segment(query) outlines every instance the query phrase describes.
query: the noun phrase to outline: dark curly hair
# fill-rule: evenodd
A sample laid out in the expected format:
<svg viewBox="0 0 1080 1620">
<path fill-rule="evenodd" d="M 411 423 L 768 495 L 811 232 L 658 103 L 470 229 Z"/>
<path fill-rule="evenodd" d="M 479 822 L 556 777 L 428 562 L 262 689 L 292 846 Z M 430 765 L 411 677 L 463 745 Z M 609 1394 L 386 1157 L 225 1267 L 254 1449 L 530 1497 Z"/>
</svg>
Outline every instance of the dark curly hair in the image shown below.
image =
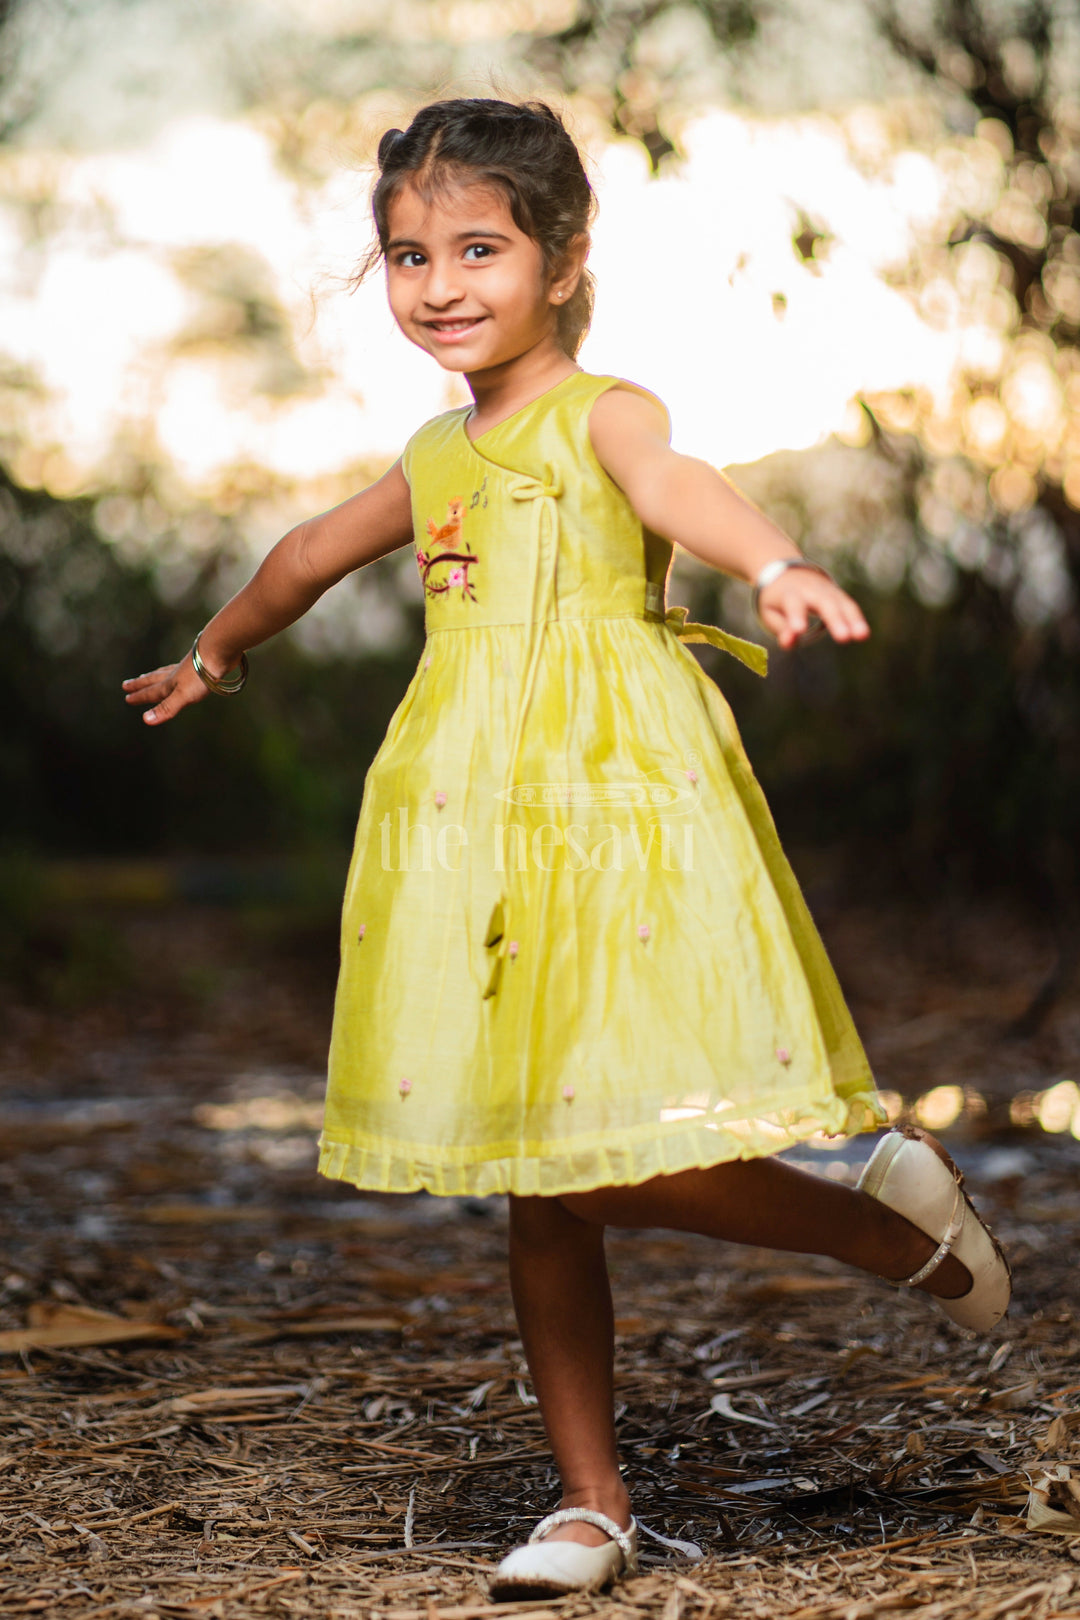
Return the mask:
<svg viewBox="0 0 1080 1620">
<path fill-rule="evenodd" d="M 406 183 L 428 198 L 447 182 L 487 183 L 503 191 L 516 226 L 537 243 L 549 272 L 560 264 L 574 238 L 587 233 L 595 211 L 595 198 L 576 145 L 557 114 L 543 102 L 512 103 L 488 98 L 458 98 L 431 103 L 416 114 L 406 131 L 391 129 L 382 136 L 378 149 L 379 176 L 371 200 L 377 239 L 360 265 L 353 282 L 357 284 L 383 260 L 389 238 L 388 215 L 392 201 Z M 594 277 L 585 269 L 570 300 L 557 310 L 559 340 L 568 355 L 576 356 L 591 321 L 594 298 Z"/>
</svg>

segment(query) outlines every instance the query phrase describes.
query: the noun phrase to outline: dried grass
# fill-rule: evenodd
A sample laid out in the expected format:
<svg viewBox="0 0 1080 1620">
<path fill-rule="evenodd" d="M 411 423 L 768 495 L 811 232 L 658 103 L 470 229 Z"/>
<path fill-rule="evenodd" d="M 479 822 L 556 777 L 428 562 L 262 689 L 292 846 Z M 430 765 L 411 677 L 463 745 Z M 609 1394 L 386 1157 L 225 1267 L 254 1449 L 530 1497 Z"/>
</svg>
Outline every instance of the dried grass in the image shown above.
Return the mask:
<svg viewBox="0 0 1080 1620">
<path fill-rule="evenodd" d="M 605 1594 L 541 1604 L 491 1605 L 486 1580 L 496 1560 L 557 1502 L 558 1490 L 516 1333 L 505 1276 L 505 1212 L 501 1203 L 362 1197 L 314 1178 L 311 1115 L 325 1015 L 286 1014 L 269 982 L 233 997 L 229 1026 L 194 1017 L 188 1030 L 75 1018 L 62 1028 L 22 1016 L 13 1043 L 21 1099 L 0 1110 L 0 1193 L 10 1214 L 0 1295 L 0 1615 L 86 1620 L 271 1616 L 349 1620 L 479 1620 L 491 1615 L 675 1619 L 863 1620 L 917 1609 L 924 1620 L 1080 1617 L 1080 1571 L 1072 1535 L 1027 1528 L 1031 1483 L 1052 1476 L 1046 1502 L 1066 1520 L 1080 1428 L 1080 1333 L 1072 1304 L 1079 1223 L 1072 1140 L 1028 1132 L 956 1148 L 987 1172 L 968 1181 L 995 1221 L 1017 1270 L 1014 1315 L 988 1343 L 966 1339 L 924 1297 L 901 1294 L 828 1263 L 725 1247 L 675 1235 L 612 1233 L 608 1241 L 617 1303 L 619 1440 L 643 1533 L 642 1573 Z M 271 1056 L 272 1072 L 246 1072 L 258 1015 L 275 1019 Z M 251 1100 L 274 1093 L 273 1120 Z"/>
</svg>

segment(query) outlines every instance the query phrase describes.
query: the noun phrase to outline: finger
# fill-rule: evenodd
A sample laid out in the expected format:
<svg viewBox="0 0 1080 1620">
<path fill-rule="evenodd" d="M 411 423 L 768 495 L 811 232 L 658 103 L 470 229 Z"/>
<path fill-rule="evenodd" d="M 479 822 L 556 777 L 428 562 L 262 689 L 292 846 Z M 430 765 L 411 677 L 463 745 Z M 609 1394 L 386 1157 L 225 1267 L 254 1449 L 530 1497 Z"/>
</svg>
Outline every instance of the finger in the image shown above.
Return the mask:
<svg viewBox="0 0 1080 1620">
<path fill-rule="evenodd" d="M 858 604 L 848 597 L 846 607 L 853 637 L 857 639 L 865 639 L 870 633 L 870 627 Z"/>
<path fill-rule="evenodd" d="M 125 679 L 121 684 L 123 689 L 127 691 L 139 690 L 150 683 L 163 681 L 175 673 L 178 666 L 174 665 L 164 666 L 136 677 Z"/>
<path fill-rule="evenodd" d="M 851 598 L 844 596 L 841 610 L 847 630 L 847 639 L 854 640 L 863 640 L 870 634 L 870 628 L 857 604 Z"/>
<path fill-rule="evenodd" d="M 797 646 L 809 645 L 828 632 L 839 640 L 847 639 L 846 622 L 829 594 L 812 590 L 796 589 L 788 599 L 776 610 L 780 620 L 776 632 L 781 647 L 787 650 Z"/>
<path fill-rule="evenodd" d="M 151 683 L 147 683 L 135 690 L 124 693 L 125 704 L 132 705 L 154 703 L 161 697 L 165 696 L 172 688 L 173 682 L 169 680 L 162 680 Z"/>
<path fill-rule="evenodd" d="M 783 617 L 786 629 L 797 636 L 806 630 L 809 620 L 809 607 L 800 593 L 793 593 L 780 601 L 779 610 Z"/>
<path fill-rule="evenodd" d="M 165 696 L 151 708 L 144 712 L 142 719 L 148 725 L 156 726 L 166 722 L 178 713 L 183 704 L 177 701 L 175 689 Z"/>
<path fill-rule="evenodd" d="M 762 604 L 762 617 L 784 650 L 798 645 L 808 645 L 827 632 L 837 643 L 865 639 L 870 633 L 869 627 L 855 601 L 831 581 L 810 577 L 780 581 L 772 593 L 776 599 L 768 605 Z"/>
<path fill-rule="evenodd" d="M 185 707 L 203 700 L 209 695 L 205 685 L 194 672 L 190 665 L 178 665 L 179 675 L 168 684 L 168 689 L 160 701 L 155 701 L 153 709 L 144 712 L 143 721 L 155 726 L 173 718 Z"/>
<path fill-rule="evenodd" d="M 828 633 L 826 625 L 819 615 L 812 612 L 809 617 L 808 628 L 798 640 L 798 645 L 806 646 L 814 643 L 823 637 Z"/>
<path fill-rule="evenodd" d="M 851 639 L 851 628 L 846 614 L 836 603 L 822 604 L 819 615 L 829 635 L 837 642 L 845 642 Z"/>
<path fill-rule="evenodd" d="M 790 614 L 782 609 L 774 609 L 769 616 L 771 621 L 769 626 L 773 631 L 781 648 L 788 651 L 797 644 L 801 631 L 794 625 Z"/>
<path fill-rule="evenodd" d="M 853 600 L 838 588 L 814 585 L 806 594 L 806 599 L 828 633 L 838 642 L 845 642 L 862 635 L 859 626 L 864 624 L 861 614 Z"/>
</svg>

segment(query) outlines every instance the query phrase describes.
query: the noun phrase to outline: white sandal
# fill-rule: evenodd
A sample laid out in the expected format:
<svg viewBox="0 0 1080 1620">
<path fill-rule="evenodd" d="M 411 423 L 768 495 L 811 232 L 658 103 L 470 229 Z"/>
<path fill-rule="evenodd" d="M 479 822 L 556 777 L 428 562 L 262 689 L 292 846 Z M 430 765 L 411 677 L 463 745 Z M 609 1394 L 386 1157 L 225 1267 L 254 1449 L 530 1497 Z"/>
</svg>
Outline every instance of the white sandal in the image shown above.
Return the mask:
<svg viewBox="0 0 1080 1620">
<path fill-rule="evenodd" d="M 501 1561 L 491 1580 L 488 1594 L 497 1601 L 598 1590 L 619 1575 L 638 1572 L 638 1543 L 636 1519 L 632 1518 L 629 1530 L 625 1531 L 607 1515 L 591 1509 L 571 1507 L 554 1511 L 538 1523 L 526 1544 L 515 1548 Z M 594 1547 L 571 1541 L 544 1542 L 540 1539 L 550 1530 L 571 1521 L 586 1521 L 605 1531 L 610 1538 L 607 1544 Z"/>
<path fill-rule="evenodd" d="M 911 1276 L 900 1281 L 883 1278 L 898 1287 L 913 1287 L 927 1279 L 951 1251 L 972 1276 L 972 1286 L 964 1295 L 953 1298 L 931 1295 L 937 1305 L 958 1324 L 981 1333 L 989 1332 L 1007 1311 L 1011 1294 L 1011 1272 L 1001 1248 L 975 1210 L 963 1187 L 963 1175 L 950 1158 L 944 1161 L 916 1129 L 894 1128 L 880 1140 L 858 1179 L 857 1187 L 903 1216 L 939 1245 L 930 1259 Z"/>
</svg>

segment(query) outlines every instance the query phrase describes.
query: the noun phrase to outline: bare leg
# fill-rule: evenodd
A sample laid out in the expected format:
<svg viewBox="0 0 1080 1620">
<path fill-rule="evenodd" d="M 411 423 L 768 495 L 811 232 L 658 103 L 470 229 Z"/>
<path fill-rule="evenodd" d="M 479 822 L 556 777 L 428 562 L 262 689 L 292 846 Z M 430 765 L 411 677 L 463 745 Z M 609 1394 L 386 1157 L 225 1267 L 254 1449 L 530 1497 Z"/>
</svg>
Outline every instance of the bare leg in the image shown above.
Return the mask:
<svg viewBox="0 0 1080 1620">
<path fill-rule="evenodd" d="M 601 1225 L 574 1216 L 557 1198 L 511 1196 L 509 1242 L 511 1289 L 525 1353 L 563 1489 L 560 1506 L 591 1507 L 607 1514 L 624 1528 L 630 1527 L 630 1500 L 619 1471 L 613 1415 L 613 1313 Z M 587 1524 L 569 1524 L 550 1533 L 551 1537 L 600 1546 L 607 1538 L 601 1530 Z"/>
<path fill-rule="evenodd" d="M 761 1158 L 661 1176 L 634 1186 L 613 1186 L 562 1197 L 563 1205 L 582 1219 L 619 1227 L 654 1227 L 690 1231 L 732 1242 L 801 1253 L 826 1255 L 895 1281 L 913 1274 L 933 1253 L 937 1245 L 909 1221 L 865 1193 L 800 1170 L 775 1158 Z M 955 1297 L 968 1291 L 973 1279 L 966 1268 L 951 1253 L 920 1287 L 943 1297 Z"/>
<path fill-rule="evenodd" d="M 603 1226 L 686 1230 L 732 1242 L 795 1252 L 827 1255 L 879 1275 L 901 1278 L 915 1273 L 937 1246 L 917 1227 L 865 1193 L 801 1171 L 774 1158 L 763 1158 L 657 1177 L 635 1186 L 614 1186 L 553 1198 L 510 1198 L 510 1267 L 512 1292 L 527 1360 L 563 1488 L 562 1505 L 594 1506 L 628 1527 L 630 1502 L 618 1468 L 613 1416 L 613 1332 L 611 1295 L 603 1249 Z M 928 1290 L 948 1297 L 965 1293 L 972 1283 L 969 1272 L 950 1254 L 928 1280 Z M 596 1527 L 572 1524 L 551 1533 L 552 1537 L 599 1545 L 605 1538 Z"/>
</svg>

